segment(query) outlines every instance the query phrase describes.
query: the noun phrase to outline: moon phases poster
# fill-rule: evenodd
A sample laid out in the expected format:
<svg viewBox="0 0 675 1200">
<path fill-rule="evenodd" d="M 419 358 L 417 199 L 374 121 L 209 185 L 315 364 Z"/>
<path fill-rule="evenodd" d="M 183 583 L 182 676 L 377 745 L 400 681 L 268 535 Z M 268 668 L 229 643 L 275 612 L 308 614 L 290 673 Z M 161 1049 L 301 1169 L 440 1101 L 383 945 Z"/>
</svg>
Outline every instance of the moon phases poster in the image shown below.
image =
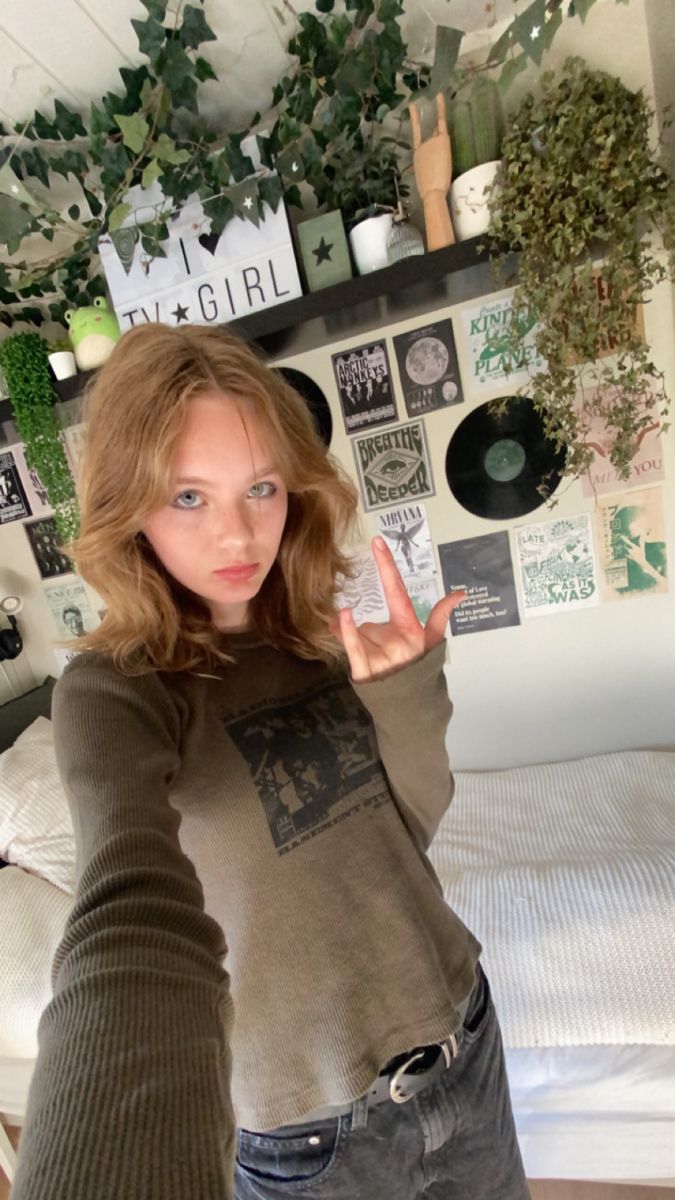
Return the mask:
<svg viewBox="0 0 675 1200">
<path fill-rule="evenodd" d="M 461 403 L 464 399 L 451 319 L 446 319 L 396 336 L 393 340 L 407 413 L 409 417 L 416 417 L 432 411 Z"/>
</svg>

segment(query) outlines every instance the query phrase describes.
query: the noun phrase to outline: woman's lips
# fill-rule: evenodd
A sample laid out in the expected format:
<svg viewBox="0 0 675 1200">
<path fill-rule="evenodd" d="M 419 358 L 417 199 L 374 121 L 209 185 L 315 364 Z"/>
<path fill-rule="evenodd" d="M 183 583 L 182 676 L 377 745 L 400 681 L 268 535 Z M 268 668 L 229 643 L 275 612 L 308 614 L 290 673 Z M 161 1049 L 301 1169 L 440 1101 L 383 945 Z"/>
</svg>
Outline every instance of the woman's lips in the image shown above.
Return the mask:
<svg viewBox="0 0 675 1200">
<path fill-rule="evenodd" d="M 220 569 L 214 572 L 220 578 L 235 580 L 244 580 L 249 578 L 257 571 L 259 564 L 254 562 L 253 564 L 239 565 L 227 568 Z"/>
</svg>

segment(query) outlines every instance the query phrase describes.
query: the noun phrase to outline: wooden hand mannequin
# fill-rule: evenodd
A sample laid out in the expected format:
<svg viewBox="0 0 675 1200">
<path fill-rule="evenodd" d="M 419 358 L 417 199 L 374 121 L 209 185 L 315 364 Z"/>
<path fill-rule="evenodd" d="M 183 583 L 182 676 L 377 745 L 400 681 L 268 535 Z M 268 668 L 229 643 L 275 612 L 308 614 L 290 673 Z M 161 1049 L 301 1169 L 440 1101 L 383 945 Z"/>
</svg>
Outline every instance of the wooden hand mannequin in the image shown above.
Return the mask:
<svg viewBox="0 0 675 1200">
<path fill-rule="evenodd" d="M 422 143 L 419 116 L 414 104 L 410 106 L 413 144 L 413 159 L 416 183 L 423 202 L 427 247 L 429 251 L 454 244 L 455 239 L 446 197 L 450 187 L 452 174 L 452 161 L 451 146 L 447 126 L 444 95 L 440 92 L 436 97 L 438 119 L 436 132 Z"/>
</svg>

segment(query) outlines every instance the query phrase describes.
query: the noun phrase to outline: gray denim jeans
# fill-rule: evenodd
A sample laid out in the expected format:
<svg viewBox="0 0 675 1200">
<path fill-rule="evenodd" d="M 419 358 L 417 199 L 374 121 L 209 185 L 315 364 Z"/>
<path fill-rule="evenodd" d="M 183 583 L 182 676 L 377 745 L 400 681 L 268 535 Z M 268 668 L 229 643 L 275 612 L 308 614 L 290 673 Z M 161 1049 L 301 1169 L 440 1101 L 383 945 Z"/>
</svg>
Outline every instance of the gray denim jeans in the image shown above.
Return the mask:
<svg viewBox="0 0 675 1200">
<path fill-rule="evenodd" d="M 458 1036 L 459 1052 L 455 1060 L 437 1079 L 402 1105 L 388 1100 L 365 1111 L 357 1102 L 348 1114 L 302 1125 L 284 1126 L 261 1134 L 238 1129 L 234 1200 L 276 1200 L 280 1197 L 301 1197 L 306 1200 L 528 1200 L 529 1195 L 514 1127 L 500 1031 L 487 979 L 479 963 L 477 985 Z"/>
</svg>

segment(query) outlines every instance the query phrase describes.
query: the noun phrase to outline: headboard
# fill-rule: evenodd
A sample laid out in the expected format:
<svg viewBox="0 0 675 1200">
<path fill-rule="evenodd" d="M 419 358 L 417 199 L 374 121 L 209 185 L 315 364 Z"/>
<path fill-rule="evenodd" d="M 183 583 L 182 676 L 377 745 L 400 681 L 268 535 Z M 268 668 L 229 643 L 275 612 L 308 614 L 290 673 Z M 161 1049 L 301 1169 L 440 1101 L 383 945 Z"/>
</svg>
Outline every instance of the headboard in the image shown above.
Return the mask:
<svg viewBox="0 0 675 1200">
<path fill-rule="evenodd" d="M 41 715 L 50 719 L 52 692 L 57 679 L 48 676 L 40 686 L 5 704 L 0 707 L 0 753 L 9 748 L 21 733 Z"/>
</svg>

